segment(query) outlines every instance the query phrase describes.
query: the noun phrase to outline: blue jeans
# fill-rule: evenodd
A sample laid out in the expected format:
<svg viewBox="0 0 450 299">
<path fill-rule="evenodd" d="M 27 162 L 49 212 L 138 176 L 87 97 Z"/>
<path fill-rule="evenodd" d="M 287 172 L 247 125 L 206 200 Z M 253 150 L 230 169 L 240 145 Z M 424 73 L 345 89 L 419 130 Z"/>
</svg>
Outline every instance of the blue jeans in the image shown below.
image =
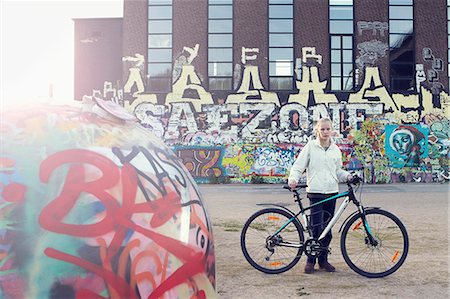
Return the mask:
<svg viewBox="0 0 450 299">
<path fill-rule="evenodd" d="M 310 221 L 312 228 L 313 233 L 313 237 L 317 239 L 325 228 L 328 223 L 332 218 L 335 212 L 336 200 L 334 199 L 311 208 L 311 217 Z M 323 194 L 321 193 L 308 193 L 307 196 L 310 200 L 310 204 L 312 205 L 322 200 L 335 195 L 338 193 Z M 328 247 L 330 243 L 332 238 L 332 234 L 330 229 L 325 238 L 320 241 L 322 245 Z M 327 261 L 328 253 L 324 252 L 317 258 L 319 263 L 322 264 Z M 316 263 L 316 257 L 308 257 L 307 260 L 308 263 Z"/>
</svg>

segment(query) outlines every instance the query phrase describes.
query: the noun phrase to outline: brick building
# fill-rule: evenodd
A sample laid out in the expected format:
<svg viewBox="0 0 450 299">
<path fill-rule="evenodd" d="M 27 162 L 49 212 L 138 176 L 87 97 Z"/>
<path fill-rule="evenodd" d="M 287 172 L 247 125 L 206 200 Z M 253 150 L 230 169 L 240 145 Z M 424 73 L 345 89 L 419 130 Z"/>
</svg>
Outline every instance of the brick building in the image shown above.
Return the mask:
<svg viewBox="0 0 450 299">
<path fill-rule="evenodd" d="M 339 79 L 353 77 L 351 71 L 361 66 L 378 66 L 385 86 L 400 92 L 415 88 L 411 81 L 415 81 L 415 63 L 423 63 L 423 49 L 431 49 L 433 56 L 444 61 L 447 51 L 447 4 L 444 0 L 434 1 L 432 5 L 427 1 L 411 0 L 356 1 L 350 0 L 214 0 L 166 0 L 144 1 L 124 1 L 124 53 L 143 53 L 148 63 L 145 73 L 153 76 L 151 69 L 159 63 L 173 63 L 177 54 L 183 53 L 183 47 L 192 47 L 199 43 L 198 55 L 192 63 L 198 73 L 205 78 L 205 87 L 233 91 L 232 84 L 225 83 L 221 86 L 216 86 L 217 79 L 210 78 L 212 63 L 223 63 L 224 80 L 230 76 L 233 82 L 233 65 L 241 64 L 242 48 L 259 48 L 257 58 L 251 63 L 259 66 L 261 81 L 268 90 L 293 90 L 296 59 L 302 58 L 302 48 L 311 47 L 322 57 L 320 72 L 321 78 L 332 78 L 326 88 L 331 91 L 355 91 L 361 82 L 340 86 Z M 448 89 L 447 68 L 443 63 L 439 69 L 440 81 L 444 89 Z M 277 72 L 287 73 L 291 82 L 285 82 L 277 75 L 272 75 Z M 172 84 L 167 84 L 148 91 L 169 91 Z M 166 45 L 156 44 L 157 37 L 165 37 Z M 220 48 L 223 54 L 214 56 L 214 48 Z M 346 71 L 341 74 L 338 70 L 339 61 Z M 287 61 L 286 65 L 276 65 L 276 60 Z M 332 59 L 332 53 L 343 56 L 341 61 L 336 57 Z M 353 64 L 352 68 L 343 66 L 347 63 Z M 371 50 L 377 53 L 365 54 Z M 378 56 L 368 58 L 370 54 Z M 343 42 L 340 46 L 339 39 Z"/>
<path fill-rule="evenodd" d="M 117 38 L 123 40 L 122 59 L 110 63 L 122 66 L 122 83 L 115 94 L 123 105 L 136 115 L 140 122 L 172 147 L 198 181 L 265 181 L 270 182 L 283 181 L 296 155 L 311 135 L 314 122 L 320 117 L 330 117 L 337 134 L 336 141 L 343 151 L 346 167 L 364 172 L 368 182 L 435 181 L 448 174 L 449 116 L 448 76 L 449 24 L 449 3 L 444 0 L 429 1 L 418 0 L 166 0 L 124 1 L 123 34 Z M 406 134 L 411 144 L 406 153 L 400 151 L 393 141 L 399 132 Z M 419 158 L 411 162 L 411 150 Z"/>
</svg>

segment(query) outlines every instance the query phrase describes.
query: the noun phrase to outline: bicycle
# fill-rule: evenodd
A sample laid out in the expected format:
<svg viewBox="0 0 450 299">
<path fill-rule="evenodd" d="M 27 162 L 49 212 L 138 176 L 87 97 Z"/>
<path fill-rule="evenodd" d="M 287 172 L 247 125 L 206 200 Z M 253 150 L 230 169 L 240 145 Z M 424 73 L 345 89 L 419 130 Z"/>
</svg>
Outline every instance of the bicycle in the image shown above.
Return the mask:
<svg viewBox="0 0 450 299">
<path fill-rule="evenodd" d="M 395 215 L 378 207 L 364 207 L 354 194 L 362 185 L 363 180 L 354 174 L 352 180 L 347 183 L 348 190 L 304 208 L 299 190 L 308 186 L 303 184 L 292 189 L 287 186 L 282 187 L 293 192 L 294 201 L 298 203 L 300 211 L 296 213 L 279 204 L 262 204 L 276 207 L 265 208 L 253 214 L 244 224 L 241 234 L 241 248 L 246 259 L 255 269 L 270 274 L 278 274 L 286 271 L 297 265 L 304 251 L 307 256 L 317 257 L 322 254 L 329 254 L 329 249 L 321 245 L 321 241 L 337 222 L 350 202 L 356 206 L 357 211 L 348 216 L 341 226 L 338 232 L 342 230 L 340 243 L 342 256 L 350 268 L 359 274 L 371 278 L 379 278 L 387 276 L 399 269 L 407 257 L 409 245 L 408 236 L 405 226 Z M 314 206 L 337 198 L 345 198 L 333 217 L 327 223 L 326 227 L 318 238 L 313 238 L 310 216 L 305 213 Z M 305 242 L 304 233 L 308 237 Z"/>
</svg>

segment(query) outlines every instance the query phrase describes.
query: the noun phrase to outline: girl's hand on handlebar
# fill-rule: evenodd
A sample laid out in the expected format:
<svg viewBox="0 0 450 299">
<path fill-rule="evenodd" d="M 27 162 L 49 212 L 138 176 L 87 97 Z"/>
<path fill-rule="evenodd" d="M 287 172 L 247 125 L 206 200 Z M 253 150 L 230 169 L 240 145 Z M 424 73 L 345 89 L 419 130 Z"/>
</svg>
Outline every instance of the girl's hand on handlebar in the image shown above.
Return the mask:
<svg viewBox="0 0 450 299">
<path fill-rule="evenodd" d="M 299 183 L 293 180 L 288 180 L 288 186 L 292 189 L 294 189 L 297 185 Z"/>
<path fill-rule="evenodd" d="M 355 172 L 354 174 L 350 174 L 348 177 L 348 183 L 355 184 L 355 185 L 359 183 L 361 180 L 361 179 Z"/>
</svg>

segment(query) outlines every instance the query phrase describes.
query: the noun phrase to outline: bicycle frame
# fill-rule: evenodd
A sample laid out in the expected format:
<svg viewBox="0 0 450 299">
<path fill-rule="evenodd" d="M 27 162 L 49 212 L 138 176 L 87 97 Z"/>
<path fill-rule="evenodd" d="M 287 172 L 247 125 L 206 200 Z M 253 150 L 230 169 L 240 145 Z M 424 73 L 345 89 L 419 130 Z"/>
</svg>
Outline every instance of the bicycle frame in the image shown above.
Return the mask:
<svg viewBox="0 0 450 299">
<path fill-rule="evenodd" d="M 308 239 L 313 239 L 310 223 L 305 212 L 318 205 L 323 204 L 329 201 L 334 200 L 345 197 L 344 201 L 343 201 L 334 215 L 325 228 L 322 232 L 318 239 L 319 241 L 323 239 L 328 233 L 332 228 L 345 210 L 350 202 L 354 203 L 361 214 L 363 219 L 364 226 L 370 240 L 371 244 L 376 244 L 376 240 L 372 236 L 370 229 L 365 218 L 364 209 L 360 203 L 356 198 L 354 194 L 352 186 L 348 184 L 348 190 L 333 196 L 326 198 L 319 202 L 313 204 L 305 208 L 302 206 L 300 196 L 297 191 L 294 192 L 296 199 L 295 201 L 298 202 L 301 211 L 296 214 L 289 210 L 288 211 L 294 216 L 290 219 L 276 231 L 273 235 L 274 236 L 281 232 L 285 227 L 300 216 L 304 227 L 304 231 L 308 234 Z"/>
<path fill-rule="evenodd" d="M 322 240 L 332 228 L 340 217 L 350 202 L 349 193 L 348 191 L 345 192 L 326 199 L 313 205 L 307 208 L 309 209 L 319 204 L 321 204 L 328 201 L 333 200 L 344 197 L 346 197 L 332 218 L 319 237 L 318 240 Z M 301 216 L 306 218 L 306 217 L 305 213 Z M 313 236 L 309 236 L 310 238 Z"/>
</svg>

